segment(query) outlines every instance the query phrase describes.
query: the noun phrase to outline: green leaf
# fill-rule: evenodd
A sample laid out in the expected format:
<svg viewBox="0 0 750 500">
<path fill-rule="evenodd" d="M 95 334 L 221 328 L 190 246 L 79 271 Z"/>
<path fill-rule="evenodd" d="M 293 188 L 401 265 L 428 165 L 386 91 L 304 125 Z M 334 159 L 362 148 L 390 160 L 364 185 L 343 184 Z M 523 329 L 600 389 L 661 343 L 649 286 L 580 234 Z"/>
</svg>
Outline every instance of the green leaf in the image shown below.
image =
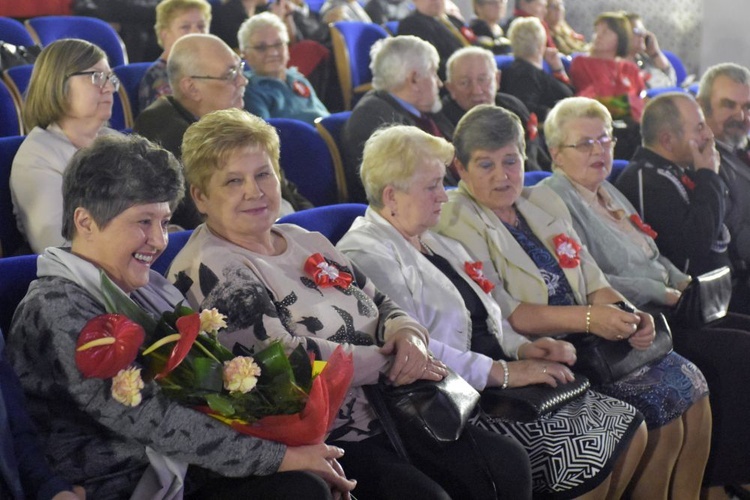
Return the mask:
<svg viewBox="0 0 750 500">
<path fill-rule="evenodd" d="M 235 413 L 235 409 L 231 399 L 227 397 L 217 394 L 207 394 L 205 397 L 206 401 L 211 409 L 222 416 L 229 417 L 233 416 Z"/>
<path fill-rule="evenodd" d="M 305 390 L 305 392 L 309 392 L 312 385 L 312 367 L 309 356 L 304 347 L 300 343 L 289 356 L 289 360 L 293 373 L 295 383 Z"/>
<path fill-rule="evenodd" d="M 195 386 L 198 388 L 217 392 L 221 392 L 223 388 L 223 365 L 207 357 L 197 357 L 192 364 L 194 369 L 195 381 Z"/>
<path fill-rule="evenodd" d="M 101 287 L 104 298 L 106 310 L 111 313 L 123 314 L 143 327 L 149 337 L 152 337 L 156 329 L 157 321 L 143 310 L 115 284 L 111 280 L 102 269 L 100 271 Z"/>
</svg>

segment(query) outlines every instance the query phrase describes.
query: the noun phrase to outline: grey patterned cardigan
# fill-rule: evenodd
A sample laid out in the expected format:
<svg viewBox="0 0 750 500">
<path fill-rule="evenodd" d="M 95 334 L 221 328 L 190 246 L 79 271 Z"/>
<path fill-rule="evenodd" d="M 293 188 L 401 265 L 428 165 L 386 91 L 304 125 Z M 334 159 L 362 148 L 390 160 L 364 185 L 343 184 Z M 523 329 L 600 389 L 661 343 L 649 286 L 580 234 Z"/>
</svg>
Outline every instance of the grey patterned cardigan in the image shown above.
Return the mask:
<svg viewBox="0 0 750 500">
<path fill-rule="evenodd" d="M 89 498 L 128 498 L 149 463 L 146 453 L 147 446 L 175 460 L 207 469 L 225 476 L 236 477 L 271 474 L 277 470 L 286 449 L 284 445 L 241 435 L 216 420 L 168 400 L 153 382 L 146 384 L 141 405 L 132 408 L 121 405 L 110 396 L 110 380 L 84 379 L 74 363 L 75 344 L 80 331 L 88 320 L 106 311 L 99 297 L 99 271 L 93 265 L 61 249 L 49 248 L 39 259 L 37 280 L 33 282 L 16 312 L 8 339 L 8 354 L 27 394 L 30 412 L 39 427 L 52 467 L 72 483 L 85 485 Z M 157 315 L 183 299 L 179 292 L 157 273 L 152 271 L 149 284 L 130 295 L 132 299 L 151 314 Z"/>
</svg>

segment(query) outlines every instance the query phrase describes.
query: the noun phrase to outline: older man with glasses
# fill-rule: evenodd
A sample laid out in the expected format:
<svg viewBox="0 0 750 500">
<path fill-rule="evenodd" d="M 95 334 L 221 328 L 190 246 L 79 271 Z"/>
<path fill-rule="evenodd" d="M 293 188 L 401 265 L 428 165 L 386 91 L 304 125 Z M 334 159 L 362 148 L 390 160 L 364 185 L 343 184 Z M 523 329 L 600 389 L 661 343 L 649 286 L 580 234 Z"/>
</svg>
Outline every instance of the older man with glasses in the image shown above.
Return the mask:
<svg viewBox="0 0 750 500">
<path fill-rule="evenodd" d="M 233 108 L 243 108 L 245 89 L 248 81 L 243 72 L 244 64 L 236 53 L 217 36 L 204 34 L 193 34 L 182 37 L 174 44 L 167 63 L 167 70 L 174 95 L 161 97 L 140 113 L 134 125 L 135 132 L 157 143 L 181 158 L 181 144 L 184 133 L 190 125 L 212 111 Z M 186 229 L 194 228 L 203 221 L 190 197 L 185 197 L 171 219 L 174 224 Z M 307 200 L 296 192 L 296 187 L 282 178 L 282 195 L 285 201 L 282 205 L 282 214 L 313 206 Z"/>
</svg>

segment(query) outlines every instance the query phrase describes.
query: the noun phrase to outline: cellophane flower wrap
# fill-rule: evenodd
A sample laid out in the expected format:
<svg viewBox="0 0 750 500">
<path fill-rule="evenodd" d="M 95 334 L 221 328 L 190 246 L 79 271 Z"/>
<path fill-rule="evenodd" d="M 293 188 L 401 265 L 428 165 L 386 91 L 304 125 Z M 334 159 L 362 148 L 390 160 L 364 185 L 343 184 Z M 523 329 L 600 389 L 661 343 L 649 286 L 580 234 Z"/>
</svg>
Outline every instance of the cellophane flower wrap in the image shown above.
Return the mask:
<svg viewBox="0 0 750 500">
<path fill-rule="evenodd" d="M 353 359 L 338 346 L 327 362 L 317 361 L 300 346 L 287 355 L 282 344 L 276 340 L 256 353 L 236 344 L 233 353 L 219 342 L 219 330 L 226 326 L 223 315 L 214 309 L 199 313 L 181 304 L 157 320 L 141 309 L 101 272 L 102 287 L 107 313 L 91 319 L 79 334 L 75 361 L 84 377 L 112 379 L 112 397 L 126 406 L 137 406 L 141 400 L 140 391 L 146 382 L 154 380 L 166 395 L 181 404 L 209 414 L 243 433 L 296 446 L 321 443 L 334 420 L 348 390 L 353 374 Z"/>
</svg>

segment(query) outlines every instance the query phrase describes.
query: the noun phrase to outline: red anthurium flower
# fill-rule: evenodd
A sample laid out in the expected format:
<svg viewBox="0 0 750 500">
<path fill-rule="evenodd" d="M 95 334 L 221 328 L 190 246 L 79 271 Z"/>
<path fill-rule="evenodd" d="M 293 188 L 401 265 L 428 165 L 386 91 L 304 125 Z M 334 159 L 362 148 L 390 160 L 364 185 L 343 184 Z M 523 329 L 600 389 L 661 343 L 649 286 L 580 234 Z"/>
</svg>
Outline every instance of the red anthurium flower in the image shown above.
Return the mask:
<svg viewBox="0 0 750 500">
<path fill-rule="evenodd" d="M 173 349 L 162 372 L 155 376 L 157 380 L 165 377 L 181 363 L 190 351 L 200 331 L 200 316 L 197 312 L 189 315 L 178 318 L 176 322 L 176 326 L 179 333 L 179 339 Z"/>
<path fill-rule="evenodd" d="M 297 94 L 304 98 L 310 97 L 311 93 L 309 87 L 300 81 L 294 81 L 292 84 L 293 91 Z"/>
<path fill-rule="evenodd" d="M 658 232 L 654 231 L 652 227 L 644 222 L 643 221 L 638 214 L 632 214 L 630 217 L 631 222 L 637 227 L 645 234 L 652 238 L 652 239 L 656 239 Z"/>
<path fill-rule="evenodd" d="M 485 293 L 490 293 L 494 289 L 495 285 L 488 280 L 483 274 L 483 266 L 482 262 L 472 262 L 466 261 L 464 267 L 469 277 L 479 285 Z"/>
<path fill-rule="evenodd" d="M 346 288 L 352 283 L 352 276 L 348 273 L 341 271 L 335 266 L 331 264 L 318 252 L 308 257 L 304 265 L 304 269 L 313 279 L 319 287 L 329 287 L 338 286 L 342 288 Z"/>
<path fill-rule="evenodd" d="M 691 191 L 695 189 L 695 182 L 689 177 L 685 174 L 683 174 L 680 179 L 682 183 L 687 189 L 691 190 Z"/>
<path fill-rule="evenodd" d="M 144 340 L 145 333 L 142 327 L 125 316 L 118 314 L 103 314 L 89 320 L 82 330 L 77 341 L 75 359 L 78 368 L 85 378 L 99 378 L 106 379 L 114 377 L 119 371 L 128 367 L 135 359 Z"/>
<path fill-rule="evenodd" d="M 581 249 L 580 245 L 573 239 L 563 233 L 556 235 L 553 239 L 553 243 L 559 264 L 562 268 L 576 268 L 580 263 L 580 258 L 579 254 Z"/>
</svg>

